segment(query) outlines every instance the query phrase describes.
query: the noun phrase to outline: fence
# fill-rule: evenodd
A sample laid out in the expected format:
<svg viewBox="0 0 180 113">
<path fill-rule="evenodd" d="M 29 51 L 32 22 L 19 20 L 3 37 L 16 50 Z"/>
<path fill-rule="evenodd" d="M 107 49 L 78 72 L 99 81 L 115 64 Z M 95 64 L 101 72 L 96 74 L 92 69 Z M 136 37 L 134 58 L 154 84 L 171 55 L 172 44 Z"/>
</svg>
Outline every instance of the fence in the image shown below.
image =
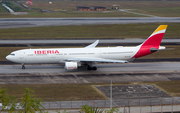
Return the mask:
<svg viewBox="0 0 180 113">
<path fill-rule="evenodd" d="M 120 112 L 132 113 L 130 112 L 136 113 L 153 112 L 153 111 L 155 112 L 160 111 L 158 112 L 167 111 L 175 111 L 179 110 L 180 112 L 180 97 L 166 97 L 168 98 L 162 97 L 158 98 L 143 98 L 133 99 L 135 98 L 117 99 L 112 101 L 112 107 L 114 107 L 118 108 Z M 75 101 L 74 102 L 72 98 L 71 101 L 61 101 L 61 99 L 55 99 L 57 100 L 49 99 L 44 99 L 42 104 L 44 108 L 49 110 L 52 109 L 67 109 L 77 109 L 81 108 L 82 105 L 87 105 L 96 107 L 101 108 L 110 108 L 110 100 L 89 100 Z M 0 109 L 2 109 L 2 106 L 0 106 Z"/>
<path fill-rule="evenodd" d="M 113 100 L 112 103 L 112 107 L 127 107 L 144 106 L 152 106 L 150 107 L 156 106 L 175 105 L 179 105 L 180 103 L 180 97 L 169 97 L 165 98 L 148 98 L 130 99 L 123 99 Z M 43 105 L 45 109 L 68 109 L 77 108 L 81 108 L 82 105 L 87 105 L 102 108 L 109 108 L 110 106 L 110 100 L 91 100 L 73 101 L 74 100 L 68 101 L 61 101 L 59 98 L 59 101 L 54 101 L 50 99 L 46 100 L 48 99 L 44 100 L 44 104 Z"/>
</svg>

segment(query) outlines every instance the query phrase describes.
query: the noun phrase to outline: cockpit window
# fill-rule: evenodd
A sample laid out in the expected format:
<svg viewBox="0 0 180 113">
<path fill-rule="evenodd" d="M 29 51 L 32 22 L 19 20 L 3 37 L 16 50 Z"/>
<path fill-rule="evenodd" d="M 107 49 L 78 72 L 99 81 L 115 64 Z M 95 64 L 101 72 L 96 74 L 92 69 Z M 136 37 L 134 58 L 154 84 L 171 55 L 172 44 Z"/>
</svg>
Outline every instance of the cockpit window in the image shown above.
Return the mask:
<svg viewBox="0 0 180 113">
<path fill-rule="evenodd" d="M 14 55 L 16 54 L 12 53 L 9 55 L 16 56 Z"/>
</svg>

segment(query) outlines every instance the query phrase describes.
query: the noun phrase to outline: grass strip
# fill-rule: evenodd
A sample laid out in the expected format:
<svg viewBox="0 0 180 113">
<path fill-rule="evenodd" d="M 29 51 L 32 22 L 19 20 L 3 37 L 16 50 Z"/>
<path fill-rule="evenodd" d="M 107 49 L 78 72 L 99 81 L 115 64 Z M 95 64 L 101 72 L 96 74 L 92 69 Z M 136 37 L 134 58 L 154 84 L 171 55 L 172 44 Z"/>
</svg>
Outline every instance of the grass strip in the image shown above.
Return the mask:
<svg viewBox="0 0 180 113">
<path fill-rule="evenodd" d="M 68 11 L 63 11 L 55 12 L 47 13 L 43 13 L 39 11 L 35 11 L 29 10 L 31 11 L 25 11 L 28 12 L 28 15 L 11 15 L 11 14 L 6 12 L 0 13 L 0 18 L 60 18 L 61 16 L 61 18 L 65 17 L 63 18 L 78 17 L 142 17 L 141 15 L 129 14 L 130 13 L 118 12 L 98 12 L 100 11 L 96 12 L 84 12 Z M 4 14 L 5 13 L 7 14 Z"/>
<path fill-rule="evenodd" d="M 63 38 L 64 39 L 91 38 L 99 39 L 104 38 L 110 38 L 108 39 L 115 38 L 147 38 L 159 25 L 164 24 L 168 25 L 168 27 L 167 31 L 164 36 L 164 38 L 180 38 L 180 31 L 179 33 L 180 24 L 176 23 L 147 23 L 145 24 L 123 24 L 103 25 L 86 25 L 66 26 L 61 26 L 47 27 L 43 27 L 23 28 L 18 28 L 4 29 L 0 29 L 0 39 L 61 39 Z"/>
<path fill-rule="evenodd" d="M 23 85 L 19 84 L 0 85 L 0 87 L 1 87 L 7 90 L 8 93 L 17 97 L 18 98 L 22 97 L 22 96 L 24 93 L 25 88 L 29 88 L 34 91 L 35 98 L 40 98 L 47 101 L 48 99 L 55 100 L 71 100 L 73 97 L 73 100 L 84 100 L 103 99 L 107 99 L 107 97 L 96 89 L 95 88 L 94 86 L 96 85 L 100 85 L 105 86 L 109 85 L 109 83 L 98 83 L 96 84 L 21 84 Z M 113 83 L 113 85 L 117 85 L 142 84 L 150 84 L 154 85 L 162 90 L 172 96 L 180 96 L 180 81 L 159 81 L 157 82 L 131 82 L 117 83 Z"/>
<path fill-rule="evenodd" d="M 33 93 L 35 96 L 35 98 L 49 99 L 57 99 L 57 100 L 61 98 L 61 100 L 71 100 L 72 97 L 74 101 L 75 100 L 82 100 L 101 99 L 106 99 L 106 97 L 100 93 L 95 90 L 93 86 L 86 84 L 45 84 L 31 85 L 21 84 L 23 85 L 17 84 L 15 84 L 11 85 L 0 85 L 1 88 L 7 89 L 7 92 L 12 95 L 15 95 L 17 99 L 23 96 L 25 88 L 31 88 L 29 89 L 36 91 Z"/>
<path fill-rule="evenodd" d="M 179 11 L 180 7 L 180 1 L 143 1 L 139 2 L 135 1 L 110 1 L 112 0 L 106 1 L 85 1 L 83 0 L 79 1 L 53 1 L 53 3 L 49 5 L 47 1 L 33 1 L 33 5 L 31 6 L 27 6 L 31 9 L 36 9 L 34 10 L 28 10 L 29 14 L 27 15 L 4 15 L 3 13 L 8 11 L 1 10 L 3 11 L 0 10 L 0 18 L 25 18 L 32 17 L 30 18 L 37 17 L 51 17 L 49 18 L 56 17 L 135 17 L 140 16 L 142 15 L 131 14 L 117 10 L 113 9 L 113 10 L 109 8 L 113 7 L 113 5 L 117 5 L 120 9 L 127 10 L 134 12 L 137 12 L 145 14 L 163 17 L 179 17 L 180 15 Z M 107 11 L 76 11 L 76 6 L 85 6 L 89 7 L 94 6 L 101 6 L 106 7 Z M 43 13 L 38 9 L 41 9 L 51 11 L 57 11 L 59 12 L 47 13 Z M 15 8 L 13 7 L 14 10 L 18 9 L 19 10 L 21 8 Z M 22 1 L 21 3 L 25 4 L 26 1 Z"/>
</svg>

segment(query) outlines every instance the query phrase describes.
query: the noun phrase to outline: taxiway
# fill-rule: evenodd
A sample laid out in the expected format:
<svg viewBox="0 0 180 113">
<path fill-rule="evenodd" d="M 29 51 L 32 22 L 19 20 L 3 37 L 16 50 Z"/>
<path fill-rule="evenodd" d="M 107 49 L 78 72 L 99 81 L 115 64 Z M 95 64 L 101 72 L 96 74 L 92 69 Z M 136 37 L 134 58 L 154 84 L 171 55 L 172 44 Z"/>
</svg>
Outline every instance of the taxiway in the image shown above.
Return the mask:
<svg viewBox="0 0 180 113">
<path fill-rule="evenodd" d="M 48 74 L 46 73 L 55 74 L 60 73 L 67 74 L 71 73 L 78 74 L 88 74 L 92 73 L 96 74 L 105 73 L 119 73 L 136 72 L 172 72 L 179 71 L 180 66 L 180 62 L 157 62 L 155 63 L 133 63 L 119 64 L 113 63 L 115 64 L 98 64 L 94 65 L 98 68 L 96 71 L 89 71 L 85 68 L 80 68 L 76 70 L 66 70 L 65 71 L 64 66 L 60 65 L 56 64 L 58 65 L 26 65 L 26 69 L 24 70 L 21 69 L 21 65 L 1 65 L 0 68 L 0 74 L 13 74 L 26 73 L 33 74 L 31 73 L 38 74 Z"/>
<path fill-rule="evenodd" d="M 0 44 L 1 46 L 4 45 L 33 45 L 31 46 L 38 45 L 51 45 L 51 44 L 55 46 L 56 45 L 63 46 L 61 45 L 66 45 L 66 44 L 70 46 L 73 45 L 82 45 L 86 46 L 92 43 L 97 40 L 97 39 L 85 39 L 87 40 L 81 39 L 75 39 L 77 40 L 69 39 L 70 40 L 64 39 L 56 39 L 54 40 L 0 40 Z M 98 39 L 99 40 L 99 44 L 108 45 L 108 44 L 112 45 L 112 43 L 115 47 L 116 44 L 140 44 L 144 42 L 147 38 L 146 36 L 145 39 L 139 38 L 134 38 L 118 39 L 117 38 L 111 39 L 113 38 L 109 39 Z M 171 38 L 169 39 L 162 39 L 162 43 L 160 44 L 169 45 L 171 44 L 175 45 L 179 45 L 180 43 L 180 39 L 177 39 Z"/>
<path fill-rule="evenodd" d="M 4 18 L 0 19 L 0 29 L 7 28 L 19 28 L 34 27 L 51 26 L 59 26 L 76 25 L 88 25 L 113 24 L 120 24 L 137 23 L 168 23 L 166 22 L 171 23 L 180 22 L 180 18 L 178 17 L 124 17 L 120 18 Z"/>
<path fill-rule="evenodd" d="M 1 65 L 0 68 L 0 84 L 54 84 L 75 83 L 107 83 L 113 80 L 113 82 L 128 82 L 149 81 L 165 81 L 180 80 L 180 72 L 179 70 L 180 66 L 180 62 L 159 62 L 157 63 L 138 63 L 116 64 L 98 64 L 96 65 L 98 69 L 99 70 L 93 71 L 89 71 L 85 69 L 87 68 L 82 68 L 75 70 L 64 70 L 63 66 L 61 65 L 26 65 L 26 69 L 24 70 L 21 69 L 21 65 Z"/>
</svg>

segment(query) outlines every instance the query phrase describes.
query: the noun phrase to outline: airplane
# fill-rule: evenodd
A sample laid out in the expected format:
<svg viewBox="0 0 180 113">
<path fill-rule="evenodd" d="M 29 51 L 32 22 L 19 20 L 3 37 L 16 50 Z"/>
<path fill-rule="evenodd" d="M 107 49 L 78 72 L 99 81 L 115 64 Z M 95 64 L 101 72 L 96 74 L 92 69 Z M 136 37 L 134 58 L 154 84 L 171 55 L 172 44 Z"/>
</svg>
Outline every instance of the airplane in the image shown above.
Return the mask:
<svg viewBox="0 0 180 113">
<path fill-rule="evenodd" d="M 28 0 L 27 2 L 26 0 L 26 4 L 32 6 L 33 4 L 32 0 Z"/>
<path fill-rule="evenodd" d="M 120 46 L 114 47 L 96 47 L 99 42 L 99 40 L 98 40 L 91 44 L 83 48 L 59 48 L 39 49 L 24 49 L 15 51 L 10 54 L 10 55 L 6 56 L 6 59 L 13 62 L 20 63 L 22 64 L 22 69 L 26 69 L 24 64 L 28 64 L 47 63 L 63 63 L 65 64 L 64 68 L 66 69 L 64 70 L 70 70 L 77 69 L 80 67 L 87 67 L 87 70 L 97 70 L 97 67 L 93 66 L 96 63 L 104 62 L 105 63 L 126 63 L 136 58 L 142 57 L 155 52 L 159 50 L 163 50 L 167 48 L 163 46 L 160 46 L 161 41 L 164 35 L 167 28 L 167 25 L 160 25 L 143 43 L 137 46 L 133 47 L 122 47 L 124 46 L 118 47 Z"/>
</svg>

